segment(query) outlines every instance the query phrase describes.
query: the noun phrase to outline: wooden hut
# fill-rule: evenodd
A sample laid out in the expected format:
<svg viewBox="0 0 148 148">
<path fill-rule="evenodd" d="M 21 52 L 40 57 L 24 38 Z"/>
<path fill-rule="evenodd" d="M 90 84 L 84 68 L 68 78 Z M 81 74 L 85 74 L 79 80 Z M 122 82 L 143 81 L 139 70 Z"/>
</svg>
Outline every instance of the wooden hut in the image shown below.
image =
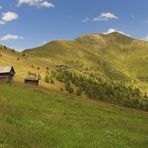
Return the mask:
<svg viewBox="0 0 148 148">
<path fill-rule="evenodd" d="M 11 83 L 13 80 L 14 74 L 15 76 L 15 71 L 13 67 L 14 66 L 0 66 L 0 83 L 4 82 L 5 83 Z"/>
<path fill-rule="evenodd" d="M 29 72 L 27 77 L 24 79 L 24 83 L 27 84 L 38 86 L 39 84 L 39 78 L 35 73 L 31 73 Z"/>
<path fill-rule="evenodd" d="M 39 84 L 39 77 L 35 76 L 37 75 L 33 73 L 29 73 L 27 77 L 25 78 L 24 82 L 25 84 L 29 84 L 38 86 Z"/>
<path fill-rule="evenodd" d="M 39 79 L 35 78 L 25 78 L 24 82 L 26 83 L 24 84 L 28 84 L 38 86 L 39 84 Z"/>
</svg>

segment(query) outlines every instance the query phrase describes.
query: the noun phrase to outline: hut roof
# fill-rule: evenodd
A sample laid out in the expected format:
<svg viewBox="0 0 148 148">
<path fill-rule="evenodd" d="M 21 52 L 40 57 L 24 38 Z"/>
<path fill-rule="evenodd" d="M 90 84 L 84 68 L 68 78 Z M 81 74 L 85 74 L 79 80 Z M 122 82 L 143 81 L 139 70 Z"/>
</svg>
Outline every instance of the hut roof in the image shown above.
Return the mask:
<svg viewBox="0 0 148 148">
<path fill-rule="evenodd" d="M 0 66 L 0 74 L 6 73 L 10 73 L 12 70 L 15 74 L 14 68 L 11 66 Z"/>
<path fill-rule="evenodd" d="M 25 78 L 25 80 L 32 81 L 39 81 L 39 79 L 37 78 Z"/>
</svg>

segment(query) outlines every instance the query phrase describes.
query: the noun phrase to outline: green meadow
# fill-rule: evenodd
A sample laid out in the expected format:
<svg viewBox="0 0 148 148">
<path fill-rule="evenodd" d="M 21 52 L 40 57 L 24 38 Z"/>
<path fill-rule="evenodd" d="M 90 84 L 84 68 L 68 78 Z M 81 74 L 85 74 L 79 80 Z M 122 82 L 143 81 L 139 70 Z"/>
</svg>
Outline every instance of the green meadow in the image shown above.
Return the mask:
<svg viewBox="0 0 148 148">
<path fill-rule="evenodd" d="M 81 97 L 76 98 L 71 95 L 61 95 L 55 91 L 46 90 L 40 87 L 39 88 L 23 85 L 19 83 L 10 85 L 8 84 L 0 85 L 0 147 L 5 148 L 24 148 L 47 148 L 51 147 L 54 148 L 79 148 L 94 148 L 92 147 L 101 148 L 144 148 L 148 147 L 148 113 L 136 110 L 120 107 Z"/>
<path fill-rule="evenodd" d="M 72 41 L 53 41 L 42 46 L 32 49 L 28 49 L 22 52 L 18 52 L 4 46 L 0 46 L 0 66 L 13 66 L 16 72 L 13 84 L 0 84 L 0 148 L 88 148 L 148 148 L 148 113 L 140 110 L 140 109 L 147 110 L 148 108 L 148 51 L 147 53 L 148 46 L 147 42 L 128 37 L 119 33 L 112 33 L 107 35 L 99 34 L 89 34 L 81 36 Z M 24 79 L 30 72 L 40 76 L 40 80 L 39 87 L 24 85 Z M 70 68 L 68 71 L 61 71 L 55 66 L 64 64 Z M 122 107 L 120 106 L 125 106 L 139 109 L 138 110 Z M 112 104 L 118 104 L 119 106 Z"/>
</svg>

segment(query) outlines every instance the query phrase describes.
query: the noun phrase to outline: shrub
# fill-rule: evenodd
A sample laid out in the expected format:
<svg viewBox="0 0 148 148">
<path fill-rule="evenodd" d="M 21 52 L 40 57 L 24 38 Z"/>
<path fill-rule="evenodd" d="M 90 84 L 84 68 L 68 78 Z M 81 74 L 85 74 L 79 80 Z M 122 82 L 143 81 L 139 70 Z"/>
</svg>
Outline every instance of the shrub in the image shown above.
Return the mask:
<svg viewBox="0 0 148 148">
<path fill-rule="evenodd" d="M 82 94 L 82 89 L 80 88 L 78 88 L 76 92 L 77 97 L 78 96 L 81 96 Z"/>
<path fill-rule="evenodd" d="M 37 70 L 40 70 L 40 67 L 38 65 Z"/>
<path fill-rule="evenodd" d="M 70 87 L 70 82 L 69 81 L 65 83 L 65 90 L 68 91 Z"/>
<path fill-rule="evenodd" d="M 63 91 L 63 88 L 60 88 L 60 91 Z"/>
<path fill-rule="evenodd" d="M 8 49 L 7 48 L 4 44 L 3 48 L 4 46 L 4 49 Z"/>
<path fill-rule="evenodd" d="M 71 86 L 68 90 L 68 91 L 70 94 L 74 92 L 74 90 Z"/>
<path fill-rule="evenodd" d="M 31 68 L 34 68 L 34 65 L 32 63 Z"/>
<path fill-rule="evenodd" d="M 41 76 L 42 75 L 38 74 L 38 79 L 41 80 Z"/>
<path fill-rule="evenodd" d="M 15 53 L 15 50 L 14 49 L 10 50 L 13 52 L 11 53 Z"/>
<path fill-rule="evenodd" d="M 27 55 L 24 53 L 20 54 L 24 57 Z"/>
<path fill-rule="evenodd" d="M 50 77 L 50 81 L 53 85 L 54 83 L 54 81 L 52 77 Z"/>
<path fill-rule="evenodd" d="M 50 79 L 49 80 L 49 75 L 47 73 L 45 76 L 45 82 L 48 83 L 49 83 Z"/>
</svg>

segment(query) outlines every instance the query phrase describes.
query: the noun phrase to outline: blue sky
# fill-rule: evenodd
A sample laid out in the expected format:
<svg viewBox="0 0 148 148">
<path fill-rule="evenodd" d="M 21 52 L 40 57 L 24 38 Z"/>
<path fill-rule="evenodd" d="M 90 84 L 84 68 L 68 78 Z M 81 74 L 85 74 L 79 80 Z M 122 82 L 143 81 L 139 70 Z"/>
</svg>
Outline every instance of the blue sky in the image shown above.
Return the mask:
<svg viewBox="0 0 148 148">
<path fill-rule="evenodd" d="M 66 39 L 71 40 L 77 37 L 82 34 L 91 33 L 108 33 L 116 30 L 136 38 L 148 40 L 148 0 L 0 0 L 0 44 L 4 44 L 9 47 L 14 48 L 20 50 L 39 46 L 46 42 L 53 40 Z"/>
</svg>

